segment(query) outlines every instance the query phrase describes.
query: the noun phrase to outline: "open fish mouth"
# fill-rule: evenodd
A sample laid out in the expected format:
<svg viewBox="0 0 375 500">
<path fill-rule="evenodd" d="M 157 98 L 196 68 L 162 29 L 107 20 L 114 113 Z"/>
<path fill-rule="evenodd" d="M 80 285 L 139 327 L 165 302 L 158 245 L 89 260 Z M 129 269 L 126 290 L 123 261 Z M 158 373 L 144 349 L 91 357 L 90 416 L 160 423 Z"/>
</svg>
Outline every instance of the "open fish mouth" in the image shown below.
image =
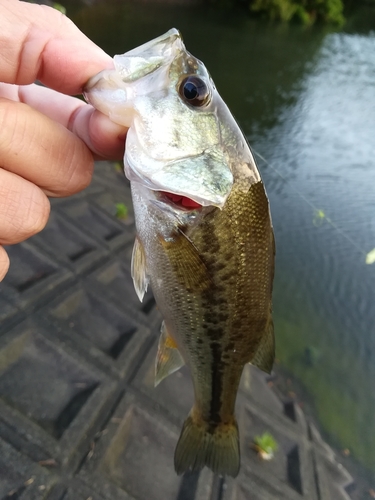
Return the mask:
<svg viewBox="0 0 375 500">
<path fill-rule="evenodd" d="M 176 206 L 176 208 L 188 210 L 196 210 L 202 208 L 202 204 L 201 204 L 186 196 L 172 193 L 164 191 L 157 191 L 158 194 L 161 200 L 169 204 Z"/>
</svg>

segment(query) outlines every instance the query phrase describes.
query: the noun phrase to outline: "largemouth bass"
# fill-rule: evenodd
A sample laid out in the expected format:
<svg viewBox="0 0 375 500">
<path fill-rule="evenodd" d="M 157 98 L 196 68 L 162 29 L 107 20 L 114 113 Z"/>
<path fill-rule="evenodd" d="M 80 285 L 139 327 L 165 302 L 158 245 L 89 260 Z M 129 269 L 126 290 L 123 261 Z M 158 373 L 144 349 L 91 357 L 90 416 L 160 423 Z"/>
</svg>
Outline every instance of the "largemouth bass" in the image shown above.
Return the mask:
<svg viewBox="0 0 375 500">
<path fill-rule="evenodd" d="M 86 99 L 114 121 L 129 128 L 126 141 L 125 172 L 131 184 L 137 232 L 132 261 L 132 274 L 136 291 L 141 301 L 150 282 L 158 306 L 164 318 L 156 362 L 156 384 L 186 363 L 191 371 L 195 396 L 195 403 L 183 426 L 175 453 L 175 469 L 178 474 L 207 466 L 216 473 L 237 476 L 240 466 L 240 455 L 238 429 L 234 414 L 236 395 L 244 365 L 249 362 L 267 372 L 271 371 L 274 358 L 274 337 L 271 310 L 271 298 L 274 269 L 274 240 L 267 196 L 252 155 L 243 134 L 219 94 L 204 64 L 187 52 L 178 30 L 172 29 L 164 35 L 122 55 L 114 57 L 115 69 L 102 72 L 88 82 L 85 92 Z"/>
</svg>

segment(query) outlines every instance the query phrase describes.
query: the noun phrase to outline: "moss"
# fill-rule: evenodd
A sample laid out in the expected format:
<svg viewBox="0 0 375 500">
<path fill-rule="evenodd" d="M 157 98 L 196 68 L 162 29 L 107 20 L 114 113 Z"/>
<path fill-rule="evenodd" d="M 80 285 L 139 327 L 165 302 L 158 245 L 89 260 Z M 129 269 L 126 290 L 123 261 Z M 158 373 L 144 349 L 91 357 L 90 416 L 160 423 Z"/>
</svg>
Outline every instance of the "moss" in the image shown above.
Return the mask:
<svg viewBox="0 0 375 500">
<path fill-rule="evenodd" d="M 369 434 L 368 429 L 375 428 L 375 417 L 374 413 L 375 401 L 372 379 L 362 361 L 355 353 L 341 347 L 328 332 L 334 325 L 326 325 L 327 334 L 324 336 L 324 327 L 318 323 L 316 318 L 306 317 L 298 324 L 284 318 L 276 318 L 275 327 L 277 342 L 277 357 L 282 366 L 286 367 L 297 380 L 301 381 L 307 392 L 312 398 L 315 412 L 322 427 L 331 437 L 333 442 L 341 448 L 348 448 L 357 459 L 372 469 L 375 467 L 375 434 Z M 316 335 L 317 330 L 320 334 Z"/>
</svg>

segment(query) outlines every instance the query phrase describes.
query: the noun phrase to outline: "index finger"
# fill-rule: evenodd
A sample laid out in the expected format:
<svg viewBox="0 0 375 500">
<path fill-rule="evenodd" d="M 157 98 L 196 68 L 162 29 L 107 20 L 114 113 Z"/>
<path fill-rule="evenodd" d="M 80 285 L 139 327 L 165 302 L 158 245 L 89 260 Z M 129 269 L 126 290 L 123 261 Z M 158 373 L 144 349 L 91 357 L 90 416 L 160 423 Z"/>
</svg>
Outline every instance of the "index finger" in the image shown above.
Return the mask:
<svg viewBox="0 0 375 500">
<path fill-rule="evenodd" d="M 112 67 L 112 59 L 91 41 L 64 15 L 55 9 L 42 5 L 30 4 L 16 0 L 0 0 L 0 17 L 1 21 L 0 40 L 0 81 L 7 83 L 20 84 L 29 84 L 38 79 L 47 86 L 61 92 L 72 95 L 80 93 L 84 85 L 90 77 L 103 69 Z"/>
</svg>

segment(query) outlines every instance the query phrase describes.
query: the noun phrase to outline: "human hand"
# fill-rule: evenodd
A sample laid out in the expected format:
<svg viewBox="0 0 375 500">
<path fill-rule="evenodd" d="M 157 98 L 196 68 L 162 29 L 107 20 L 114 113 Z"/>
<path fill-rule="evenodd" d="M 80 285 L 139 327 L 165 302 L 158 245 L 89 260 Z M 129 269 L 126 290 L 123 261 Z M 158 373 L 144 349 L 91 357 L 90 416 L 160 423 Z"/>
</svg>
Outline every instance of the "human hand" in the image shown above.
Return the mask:
<svg viewBox="0 0 375 500">
<path fill-rule="evenodd" d="M 49 7 L 12 0 L 0 0 L 0 83 L 0 120 L 0 282 L 9 269 L 9 259 L 3 246 L 20 242 L 43 229 L 48 219 L 50 206 L 47 196 L 66 196 L 84 189 L 91 181 L 94 159 L 119 159 L 123 156 L 125 129 L 113 123 L 106 117 L 82 101 L 70 96 L 81 93 L 83 86 L 91 76 L 112 65 L 112 59 L 81 33 L 71 21 L 56 10 Z M 36 80 L 41 81 L 46 87 L 35 85 Z"/>
</svg>

